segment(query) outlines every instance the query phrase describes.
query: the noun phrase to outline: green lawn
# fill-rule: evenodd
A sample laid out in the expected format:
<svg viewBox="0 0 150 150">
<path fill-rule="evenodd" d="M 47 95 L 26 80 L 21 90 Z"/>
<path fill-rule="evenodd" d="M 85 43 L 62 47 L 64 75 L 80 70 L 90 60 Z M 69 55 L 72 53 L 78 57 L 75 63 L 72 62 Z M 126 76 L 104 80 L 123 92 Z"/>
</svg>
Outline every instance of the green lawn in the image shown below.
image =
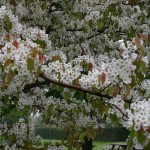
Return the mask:
<svg viewBox="0 0 150 150">
<path fill-rule="evenodd" d="M 125 144 L 125 142 L 106 142 L 94 141 L 93 144 L 94 145 L 93 150 L 103 150 L 105 148 L 110 148 L 110 144 L 115 144 L 113 143 L 121 144 Z M 42 140 L 42 142 L 50 142 L 55 145 L 57 143 L 61 143 L 61 140 Z M 64 145 L 64 150 L 68 150 L 67 149 Z"/>
</svg>

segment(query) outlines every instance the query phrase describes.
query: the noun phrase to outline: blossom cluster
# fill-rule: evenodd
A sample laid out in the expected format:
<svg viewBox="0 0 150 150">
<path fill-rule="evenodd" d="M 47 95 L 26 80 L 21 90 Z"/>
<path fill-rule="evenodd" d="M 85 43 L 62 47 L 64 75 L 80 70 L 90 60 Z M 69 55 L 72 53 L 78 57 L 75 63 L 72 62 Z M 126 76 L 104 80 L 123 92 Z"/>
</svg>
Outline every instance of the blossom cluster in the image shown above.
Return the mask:
<svg viewBox="0 0 150 150">
<path fill-rule="evenodd" d="M 13 15 L 11 11 L 7 10 L 3 5 L 0 9 L 1 13 L 1 23 L 5 25 L 5 21 L 4 16 L 8 16 L 9 20 L 6 20 L 6 22 L 11 24 L 12 22 L 12 29 L 10 29 L 9 33 L 3 32 L 3 34 L 0 39 L 0 46 L 1 44 L 0 53 L 0 64 L 2 65 L 3 69 L 0 70 L 0 72 L 2 75 L 0 78 L 5 78 L 5 80 L 0 86 L 1 88 L 5 86 L 8 86 L 8 88 L 3 90 L 4 91 L 0 94 L 3 95 L 9 95 L 19 90 L 19 87 L 21 91 L 23 89 L 25 84 L 27 83 L 31 83 L 35 79 L 35 75 L 33 73 L 37 72 L 37 74 L 40 73 L 40 66 L 46 61 L 46 57 L 43 53 L 44 49 L 46 51 L 51 49 L 51 42 L 48 38 L 48 35 L 44 33 L 46 32 L 43 30 L 38 29 L 40 28 L 27 28 L 27 27 L 20 24 L 17 18 Z M 18 24 L 21 28 L 21 29 L 17 26 Z"/>
<path fill-rule="evenodd" d="M 70 2 L 72 1 L 61 1 L 57 0 L 47 1 L 36 0 L 34 3 L 23 0 L 16 6 L 16 1 L 0 1 L 0 5 L 5 4 L 5 6 L 0 7 L 0 24 L 1 28 L 0 35 L 0 108 L 5 111 L 5 107 L 9 112 L 11 107 L 17 110 L 27 110 L 29 113 L 39 111 L 51 120 L 55 120 L 57 125 L 62 127 L 75 128 L 80 131 L 84 128 L 90 127 L 96 125 L 96 117 L 99 116 L 103 118 L 104 114 L 108 115 L 111 120 L 111 116 L 116 115 L 120 123 L 130 131 L 133 127 L 135 132 L 140 132 L 146 137 L 143 145 L 147 144 L 150 138 L 149 130 L 150 128 L 150 116 L 149 81 L 148 77 L 149 57 L 145 56 L 149 53 L 149 45 L 145 46 L 148 42 L 149 26 L 148 6 L 139 6 L 131 2 L 127 3 L 121 0 L 100 0 L 85 0 Z M 20 118 L 19 123 L 15 123 L 9 130 L 6 124 L 0 126 L 3 128 L 2 133 L 5 137 L 2 143 L 6 149 L 16 149 L 16 145 L 24 146 L 26 142 L 32 142 L 33 146 L 40 138 L 35 138 L 34 129 L 34 124 Z M 98 96 L 93 96 L 86 94 L 76 92 L 71 89 L 59 87 L 55 88 L 49 84 L 52 78 L 57 83 L 71 86 L 83 91 L 87 91 Z M 139 144 L 137 135 L 132 139 L 135 145 Z M 47 76 L 47 81 L 44 80 L 43 75 Z M 102 99 L 97 99 L 99 94 Z M 133 41 L 127 41 L 132 37 Z"/>
<path fill-rule="evenodd" d="M 135 130 L 140 130 L 141 126 L 142 126 L 144 130 L 148 129 L 150 125 L 150 113 L 149 115 L 150 109 L 149 107 L 150 103 L 150 99 L 146 100 L 145 98 L 144 100 L 137 102 L 132 103 L 131 106 L 131 110 L 134 110 L 132 111 L 137 112 L 133 115 L 133 119 L 135 123 Z"/>
<path fill-rule="evenodd" d="M 11 149 L 13 150 L 18 148 L 18 146 L 22 147 L 25 146 L 25 142 L 30 141 L 34 143 L 36 143 L 39 139 L 39 138 L 35 136 L 35 131 L 34 124 L 32 122 L 26 123 L 24 119 L 22 118 L 20 118 L 18 123 L 14 124 L 12 128 L 8 128 L 6 122 L 3 126 L 3 131 L 4 129 L 3 134 L 4 134 L 8 136 L 8 139 L 3 140 L 2 143 L 3 144 L 5 149 L 8 150 L 6 149 Z M 12 141 L 9 140 L 9 138 L 12 140 Z M 13 143 L 10 143 L 11 141 Z"/>
<path fill-rule="evenodd" d="M 10 33 L 19 32 L 20 34 L 23 29 L 22 25 L 20 22 L 19 24 L 18 17 L 15 17 L 12 12 L 11 10 L 7 10 L 5 6 L 2 6 L 0 9 L 0 18 L 1 22 L 0 20 L 1 29 L 0 34 L 1 36 L 4 35 L 10 30 Z"/>
<path fill-rule="evenodd" d="M 79 130 L 81 127 L 85 128 L 89 127 L 94 126 L 97 124 L 96 117 L 91 118 L 89 114 L 89 116 L 84 116 L 83 114 L 79 114 L 79 117 L 77 121 L 77 128 L 79 125 Z"/>
<path fill-rule="evenodd" d="M 26 0 L 21 0 L 17 6 L 15 1 L 12 4 L 10 0 L 5 0 L 0 2 L 1 5 L 6 5 L 8 9 L 11 9 L 19 19 L 20 21 L 28 26 L 39 26 L 43 28 L 46 28 L 48 33 L 50 33 L 50 38 L 53 39 L 54 48 L 59 47 L 64 48 L 66 52 L 72 54 L 67 57 L 71 58 L 76 55 L 80 52 L 79 45 L 86 45 L 86 52 L 95 54 L 100 53 L 106 51 L 108 47 L 114 50 L 115 43 L 112 43 L 113 40 L 116 41 L 116 36 L 111 36 L 110 40 L 108 35 L 116 33 L 118 37 L 119 35 L 119 40 L 123 38 L 123 39 L 127 40 L 127 35 L 125 34 L 129 29 L 133 31 L 130 34 L 137 30 L 141 30 L 141 33 L 148 35 L 150 32 L 148 24 L 149 24 L 148 9 L 147 0 L 144 1 L 145 5 L 141 7 L 137 4 L 134 5 L 126 4 L 126 2 L 122 0 L 117 1 L 115 0 L 96 1 L 84 0 L 80 1 L 76 0 L 74 3 L 54 0 L 50 1 L 45 1 L 37 0 L 32 2 L 26 3 Z M 102 34 L 98 34 L 103 27 L 107 29 Z M 66 10 L 71 11 L 68 14 Z M 144 21 L 146 23 L 140 23 Z M 115 15 L 118 13 L 120 15 Z M 94 38 L 89 38 L 92 36 Z M 90 45 L 97 45 L 93 46 Z"/>
<path fill-rule="evenodd" d="M 80 76 L 79 83 L 81 85 L 85 88 L 89 88 L 90 90 L 94 86 L 99 89 L 108 85 L 111 83 L 115 84 L 116 83 L 121 79 L 126 84 L 132 83 L 131 82 L 131 76 L 134 75 L 134 70 L 135 72 L 136 67 L 133 63 L 137 57 L 137 53 L 136 55 L 135 50 L 133 52 L 129 49 L 124 46 L 124 50 L 122 55 L 123 58 L 118 59 L 114 58 L 111 60 L 109 60 L 106 55 L 102 56 L 101 55 L 96 59 L 94 61 L 94 58 L 86 55 L 80 56 L 67 63 L 64 54 L 62 59 L 60 54 L 59 56 L 57 51 L 53 51 L 53 53 L 51 56 L 50 61 L 51 61 L 48 65 L 48 66 L 43 65 L 43 71 L 52 78 L 56 80 L 62 81 L 67 83 L 71 83 Z M 99 83 L 99 79 L 102 74 L 106 75 L 105 76 L 105 82 L 102 84 Z M 127 53 L 131 53 L 132 57 L 128 56 L 129 57 L 124 57 L 125 50 Z M 129 42 L 126 43 L 130 44 L 130 48 L 135 47 L 133 43 Z M 124 45 L 126 44 L 121 43 L 121 44 L 121 51 L 123 46 Z M 107 59 L 105 60 L 101 59 L 100 57 L 103 57 Z M 135 55 L 136 56 L 133 60 L 133 55 Z M 81 75 L 83 72 L 82 77 Z"/>
</svg>

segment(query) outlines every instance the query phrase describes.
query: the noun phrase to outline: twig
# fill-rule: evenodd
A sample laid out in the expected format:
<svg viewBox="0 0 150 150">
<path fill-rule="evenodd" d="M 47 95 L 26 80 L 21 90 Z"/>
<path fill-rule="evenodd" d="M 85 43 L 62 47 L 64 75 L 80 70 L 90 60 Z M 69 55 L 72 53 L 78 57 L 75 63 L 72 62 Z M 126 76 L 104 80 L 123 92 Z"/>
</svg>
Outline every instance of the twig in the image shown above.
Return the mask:
<svg viewBox="0 0 150 150">
<path fill-rule="evenodd" d="M 125 113 L 121 110 L 122 109 L 117 106 L 113 104 L 114 107 L 122 113 L 123 117 L 124 117 L 124 116 L 128 118 L 128 117 L 127 113 Z"/>
</svg>

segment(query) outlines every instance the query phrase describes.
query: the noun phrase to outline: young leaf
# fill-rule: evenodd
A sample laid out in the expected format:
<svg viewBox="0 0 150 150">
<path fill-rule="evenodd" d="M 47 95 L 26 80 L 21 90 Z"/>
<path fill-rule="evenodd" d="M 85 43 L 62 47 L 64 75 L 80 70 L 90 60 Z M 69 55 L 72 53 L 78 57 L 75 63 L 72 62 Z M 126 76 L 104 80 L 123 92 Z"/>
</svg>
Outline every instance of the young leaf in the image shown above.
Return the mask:
<svg viewBox="0 0 150 150">
<path fill-rule="evenodd" d="M 4 65 L 4 69 L 8 66 L 13 63 L 13 60 L 9 59 L 7 59 Z"/>
<path fill-rule="evenodd" d="M 141 39 L 137 38 L 135 38 L 134 41 L 137 47 L 140 47 L 141 45 Z"/>
<path fill-rule="evenodd" d="M 39 59 L 40 63 L 44 63 L 46 60 L 46 58 L 43 53 L 39 53 Z"/>
<path fill-rule="evenodd" d="M 115 92 L 116 95 L 119 94 L 120 90 L 120 88 L 117 84 L 116 86 L 116 94 Z"/>
<path fill-rule="evenodd" d="M 88 63 L 87 66 L 88 70 L 91 71 L 92 71 L 93 65 L 92 63 Z"/>
<path fill-rule="evenodd" d="M 100 84 L 103 85 L 106 79 L 106 74 L 103 72 L 100 76 Z"/>
<path fill-rule="evenodd" d="M 13 43 L 13 44 L 18 50 L 19 43 L 15 40 Z"/>
<path fill-rule="evenodd" d="M 146 42 L 148 42 L 148 36 L 144 35 L 145 34 L 140 34 L 141 39 L 142 39 Z"/>
</svg>

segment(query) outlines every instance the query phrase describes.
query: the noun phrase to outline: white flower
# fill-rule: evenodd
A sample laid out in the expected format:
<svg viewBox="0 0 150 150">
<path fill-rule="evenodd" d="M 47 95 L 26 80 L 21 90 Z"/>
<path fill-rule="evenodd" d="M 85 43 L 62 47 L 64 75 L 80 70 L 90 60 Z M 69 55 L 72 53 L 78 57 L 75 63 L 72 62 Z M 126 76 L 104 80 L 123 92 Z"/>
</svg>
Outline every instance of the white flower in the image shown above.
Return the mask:
<svg viewBox="0 0 150 150">
<path fill-rule="evenodd" d="M 149 60 L 147 56 L 143 57 L 142 59 L 146 64 L 148 66 L 150 60 Z"/>
<path fill-rule="evenodd" d="M 138 55 L 136 53 L 132 53 L 132 60 L 135 61 Z"/>
</svg>

